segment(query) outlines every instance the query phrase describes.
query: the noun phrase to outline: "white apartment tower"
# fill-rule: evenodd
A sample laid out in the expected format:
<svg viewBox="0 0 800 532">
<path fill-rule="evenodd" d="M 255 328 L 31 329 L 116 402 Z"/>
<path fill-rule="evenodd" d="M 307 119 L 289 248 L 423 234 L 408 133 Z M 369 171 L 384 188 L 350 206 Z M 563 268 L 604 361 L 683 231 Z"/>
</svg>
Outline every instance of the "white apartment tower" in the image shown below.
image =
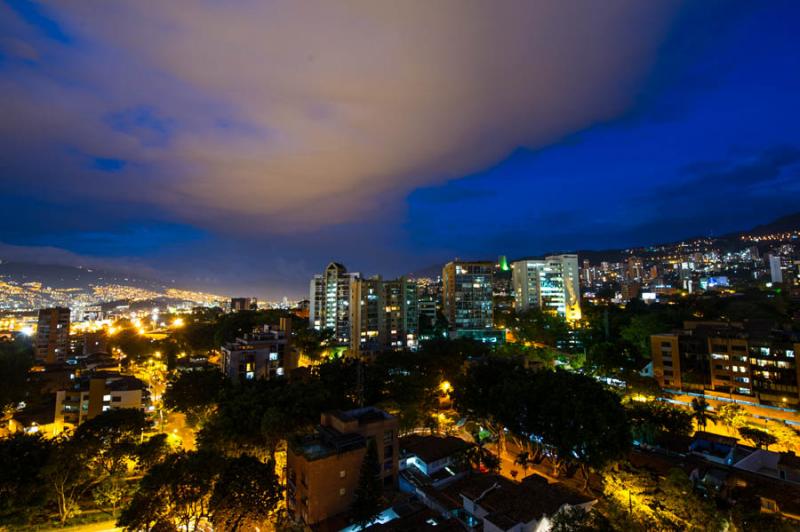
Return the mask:
<svg viewBox="0 0 800 532">
<path fill-rule="evenodd" d="M 514 292 L 516 309 L 520 311 L 536 308 L 557 313 L 569 320 L 576 320 L 581 318 L 578 258 L 576 254 L 562 254 L 549 256 L 539 259 L 517 261 L 512 264 L 512 281 Z"/>
</svg>

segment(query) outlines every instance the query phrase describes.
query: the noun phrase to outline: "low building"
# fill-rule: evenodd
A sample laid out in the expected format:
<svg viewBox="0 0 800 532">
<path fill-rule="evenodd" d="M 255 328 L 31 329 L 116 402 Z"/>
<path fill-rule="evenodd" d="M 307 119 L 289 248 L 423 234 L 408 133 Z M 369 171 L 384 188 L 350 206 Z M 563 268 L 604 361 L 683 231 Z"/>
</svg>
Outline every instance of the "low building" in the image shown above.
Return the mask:
<svg viewBox="0 0 800 532">
<path fill-rule="evenodd" d="M 469 471 L 469 462 L 466 455 L 474 445 L 455 436 L 446 436 L 420 435 L 414 434 L 400 438 L 400 486 L 402 491 L 417 494 L 424 503 L 425 496 L 425 488 L 429 486 L 436 488 L 440 488 L 466 475 Z"/>
<path fill-rule="evenodd" d="M 290 344 L 291 332 L 291 321 L 287 318 L 281 318 L 279 329 L 272 329 L 268 326 L 223 345 L 221 351 L 220 363 L 223 374 L 234 383 L 240 383 L 248 380 L 263 379 L 269 379 L 283 376 L 294 367 Z"/>
<path fill-rule="evenodd" d="M 800 351 L 800 335 L 778 328 L 767 322 L 752 321 L 747 322 L 686 322 L 681 330 L 651 336 L 651 350 L 654 376 L 661 387 L 676 390 L 700 392 L 726 396 L 735 399 L 776 406 L 800 406 L 800 367 L 796 358 Z"/>
<path fill-rule="evenodd" d="M 553 517 L 565 510 L 575 508 L 590 511 L 596 500 L 578 493 L 558 483 L 551 484 L 543 477 L 534 474 L 517 483 L 499 475 L 472 475 L 458 481 L 447 488 L 445 492 L 451 499 L 460 500 L 462 508 L 455 514 L 468 529 L 481 529 L 487 532 L 498 532 L 502 531 L 515 532 L 542 532 L 550 530 Z"/>
<path fill-rule="evenodd" d="M 314 434 L 300 439 L 291 443 L 287 453 L 287 507 L 292 514 L 307 525 L 314 525 L 348 511 L 352 503 L 359 480 L 359 476 L 369 440 L 375 441 L 384 487 L 394 488 L 398 481 L 398 422 L 396 418 L 372 406 L 343 412 L 339 411 L 322 413 L 320 424 Z"/>
<path fill-rule="evenodd" d="M 75 427 L 107 410 L 125 408 L 142 409 L 146 407 L 147 397 L 144 383 L 135 377 L 116 373 L 96 372 L 77 379 L 71 387 L 56 392 L 55 413 L 55 424 L 61 428 Z"/>
</svg>

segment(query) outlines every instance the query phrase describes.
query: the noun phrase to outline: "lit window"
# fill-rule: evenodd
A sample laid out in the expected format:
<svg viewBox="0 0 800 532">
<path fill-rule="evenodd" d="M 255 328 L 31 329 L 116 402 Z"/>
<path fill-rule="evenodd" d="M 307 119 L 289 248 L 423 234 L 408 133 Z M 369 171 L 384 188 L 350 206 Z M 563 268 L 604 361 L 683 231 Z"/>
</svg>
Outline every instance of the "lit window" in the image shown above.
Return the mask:
<svg viewBox="0 0 800 532">
<path fill-rule="evenodd" d="M 346 492 L 346 489 L 344 488 L 340 488 L 339 490 L 339 494 L 340 496 L 344 496 Z"/>
<path fill-rule="evenodd" d="M 340 470 L 340 478 L 345 478 L 346 476 L 346 470 Z"/>
</svg>

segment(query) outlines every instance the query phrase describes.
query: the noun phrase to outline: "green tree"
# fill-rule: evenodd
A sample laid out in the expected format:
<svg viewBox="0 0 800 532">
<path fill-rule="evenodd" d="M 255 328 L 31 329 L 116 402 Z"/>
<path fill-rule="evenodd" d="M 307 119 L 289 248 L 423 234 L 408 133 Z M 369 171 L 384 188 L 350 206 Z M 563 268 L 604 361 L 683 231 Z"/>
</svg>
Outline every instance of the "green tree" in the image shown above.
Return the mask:
<svg viewBox="0 0 800 532">
<path fill-rule="evenodd" d="M 54 442 L 48 461 L 42 469 L 42 476 L 56 505 L 60 523 L 65 524 L 69 518 L 79 510 L 79 503 L 92 487 L 96 480 L 92 469 L 86 466 L 87 462 L 92 458 L 97 450 L 91 443 L 85 444 L 76 440 L 63 437 Z"/>
<path fill-rule="evenodd" d="M 365 528 L 374 522 L 383 509 L 382 483 L 380 477 L 380 465 L 375 441 L 371 438 L 368 442 L 367 449 L 362 464 L 358 483 L 351 508 L 351 521 L 360 527 Z"/>
<path fill-rule="evenodd" d="M 104 508 L 111 507 L 111 516 L 116 517 L 117 511 L 123 501 L 129 497 L 134 490 L 130 483 L 126 479 L 124 473 L 120 472 L 116 472 L 105 477 L 101 482 L 94 486 L 92 492 L 94 500 L 99 507 Z"/>
<path fill-rule="evenodd" d="M 281 498 L 281 491 L 274 469 L 274 463 L 264 463 L 251 456 L 245 455 L 229 461 L 214 487 L 210 502 L 213 523 L 217 529 L 229 531 L 250 530 L 256 529 L 274 513 Z"/>
<path fill-rule="evenodd" d="M 770 433 L 760 429 L 752 427 L 741 427 L 739 430 L 740 435 L 744 438 L 750 441 L 759 448 L 764 448 L 768 450 L 769 446 L 777 443 L 778 439 Z"/>
<path fill-rule="evenodd" d="M 692 414 L 669 404 L 660 401 L 644 402 L 634 402 L 628 404 L 626 409 L 628 418 L 630 422 L 634 439 L 647 444 L 654 444 L 658 436 L 662 434 L 667 434 L 679 436 L 688 436 L 692 431 Z"/>
<path fill-rule="evenodd" d="M 623 327 L 620 333 L 620 337 L 634 347 L 643 358 L 650 358 L 650 337 L 655 334 L 662 333 L 669 330 L 672 324 L 657 313 L 651 312 L 646 314 L 637 314 L 632 317 L 627 325 Z"/>
<path fill-rule="evenodd" d="M 202 426 L 213 412 L 222 393 L 228 385 L 224 376 L 218 369 L 205 369 L 197 371 L 180 372 L 169 384 L 164 395 L 164 404 L 168 409 L 184 413 L 189 424 L 193 426 Z"/>
<path fill-rule="evenodd" d="M 143 442 L 136 448 L 135 454 L 139 469 L 143 471 L 147 471 L 156 464 L 162 461 L 171 451 L 166 434 L 160 433 L 153 435 Z"/>
<path fill-rule="evenodd" d="M 711 412 L 708 404 L 704 397 L 697 398 L 693 398 L 691 403 L 692 413 L 693 417 L 699 427 L 704 431 L 708 422 L 716 420 L 716 416 Z"/>
<path fill-rule="evenodd" d="M 557 347 L 565 343 L 569 338 L 569 327 L 565 319 L 559 315 L 537 309 L 531 309 L 516 315 L 513 321 L 513 328 L 514 334 L 520 342 L 528 342 L 548 345 L 546 346 Z"/>
<path fill-rule="evenodd" d="M 720 419 L 725 425 L 730 433 L 732 429 L 738 428 L 742 426 L 747 417 L 745 409 L 740 405 L 733 403 L 729 403 L 720 407 L 718 415 Z"/>
<path fill-rule="evenodd" d="M 531 461 L 530 453 L 527 451 L 521 451 L 516 455 L 514 463 L 522 467 L 523 468 L 524 476 L 527 476 L 527 472 L 532 462 Z"/>
<path fill-rule="evenodd" d="M 126 460 L 136 458 L 137 448 L 143 437 L 144 432 L 152 427 L 143 410 L 126 408 L 108 410 L 81 424 L 76 430 L 72 439 L 74 443 L 92 451 L 84 465 L 94 470 L 93 473 L 97 478 L 117 473 L 125 469 Z"/>
<path fill-rule="evenodd" d="M 211 515 L 209 503 L 214 484 L 222 468 L 223 461 L 220 457 L 204 452 L 181 452 L 169 456 L 162 462 L 152 467 L 142 479 L 138 489 L 131 501 L 118 518 L 117 525 L 128 530 L 175 530 L 175 524 L 182 530 L 193 530 L 202 522 L 209 519 Z"/>
</svg>

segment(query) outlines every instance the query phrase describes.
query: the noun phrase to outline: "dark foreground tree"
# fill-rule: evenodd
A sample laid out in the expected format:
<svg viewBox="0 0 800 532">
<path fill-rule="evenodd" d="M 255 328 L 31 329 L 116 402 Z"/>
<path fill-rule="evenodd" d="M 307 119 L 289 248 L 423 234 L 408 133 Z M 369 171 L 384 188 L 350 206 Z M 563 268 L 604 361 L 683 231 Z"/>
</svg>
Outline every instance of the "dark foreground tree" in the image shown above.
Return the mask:
<svg viewBox="0 0 800 532">
<path fill-rule="evenodd" d="M 266 464 L 249 455 L 244 455 L 229 461 L 215 485 L 210 502 L 212 513 L 212 522 L 217 529 L 234 532 L 241 530 L 255 530 L 274 513 L 281 496 L 281 492 L 272 462 Z"/>
<path fill-rule="evenodd" d="M 43 506 L 46 494 L 46 487 L 42 484 L 41 471 L 42 467 L 47 463 L 52 444 L 38 435 L 29 435 L 21 433 L 17 433 L 7 438 L 0 440 L 0 518 L 21 517 L 26 520 L 23 516 Z"/>
<path fill-rule="evenodd" d="M 128 530 L 164 530 L 169 523 L 176 524 L 183 530 L 193 530 L 201 521 L 209 519 L 211 515 L 209 503 L 214 483 L 221 470 L 221 459 L 217 456 L 209 453 L 195 452 L 184 452 L 171 455 L 148 471 L 141 481 L 139 488 L 128 507 L 123 511 L 118 520 L 118 525 Z"/>
<path fill-rule="evenodd" d="M 375 521 L 380 514 L 383 508 L 382 485 L 380 477 L 380 465 L 375 441 L 370 438 L 361 468 L 359 482 L 351 508 L 351 521 L 360 527 L 365 528 Z"/>
</svg>

